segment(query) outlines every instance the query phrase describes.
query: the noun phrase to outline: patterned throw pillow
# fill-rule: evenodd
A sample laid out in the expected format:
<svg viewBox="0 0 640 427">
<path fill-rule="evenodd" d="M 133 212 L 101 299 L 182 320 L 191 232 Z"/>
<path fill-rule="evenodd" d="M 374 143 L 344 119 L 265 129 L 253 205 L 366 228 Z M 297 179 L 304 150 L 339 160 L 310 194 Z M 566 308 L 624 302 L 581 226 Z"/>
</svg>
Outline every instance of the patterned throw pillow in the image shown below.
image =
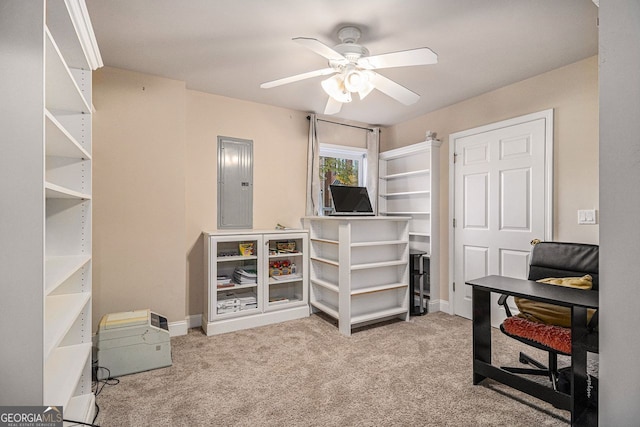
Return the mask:
<svg viewBox="0 0 640 427">
<path fill-rule="evenodd" d="M 534 322 L 565 327 L 571 327 L 571 309 L 568 307 L 564 307 L 542 302 L 516 297 L 514 300 L 520 312 L 517 316 Z M 587 290 L 592 289 L 592 278 L 589 274 L 581 277 L 549 278 L 538 280 L 541 283 L 570 287 Z M 591 309 L 587 311 L 587 322 L 589 322 L 595 311 Z"/>
</svg>

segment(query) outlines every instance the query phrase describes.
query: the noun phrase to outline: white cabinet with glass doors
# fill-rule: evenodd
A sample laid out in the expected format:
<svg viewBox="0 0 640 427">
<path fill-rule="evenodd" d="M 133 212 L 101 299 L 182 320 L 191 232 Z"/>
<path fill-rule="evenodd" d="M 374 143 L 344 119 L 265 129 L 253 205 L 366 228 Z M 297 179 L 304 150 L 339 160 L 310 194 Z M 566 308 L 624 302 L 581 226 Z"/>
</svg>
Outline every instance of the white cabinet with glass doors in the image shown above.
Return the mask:
<svg viewBox="0 0 640 427">
<path fill-rule="evenodd" d="M 203 321 L 203 330 L 209 335 L 229 332 L 308 316 L 308 280 L 305 273 L 305 269 L 308 262 L 308 233 L 304 231 L 279 231 L 230 230 L 205 233 L 206 294 Z"/>
</svg>

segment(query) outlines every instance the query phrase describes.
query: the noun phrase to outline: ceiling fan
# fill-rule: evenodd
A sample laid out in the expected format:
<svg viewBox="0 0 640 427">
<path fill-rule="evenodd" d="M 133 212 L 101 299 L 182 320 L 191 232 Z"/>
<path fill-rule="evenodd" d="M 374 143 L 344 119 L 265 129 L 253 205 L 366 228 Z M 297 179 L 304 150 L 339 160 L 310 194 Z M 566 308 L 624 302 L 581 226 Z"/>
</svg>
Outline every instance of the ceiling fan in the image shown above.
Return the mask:
<svg viewBox="0 0 640 427">
<path fill-rule="evenodd" d="M 297 37 L 292 40 L 328 59 L 329 67 L 263 83 L 259 87 L 264 88 L 270 88 L 318 76 L 334 75 L 321 82 L 322 87 L 329 96 L 324 112 L 327 115 L 339 113 L 342 103 L 351 102 L 352 94 L 357 92 L 362 100 L 375 88 L 405 105 L 410 105 L 418 101 L 420 95 L 372 70 L 408 66 L 437 64 L 437 55 L 430 49 L 425 47 L 378 55 L 370 56 L 368 49 L 357 43 L 362 31 L 353 26 L 345 26 L 337 32 L 341 43 L 332 48 L 314 38 Z"/>
</svg>

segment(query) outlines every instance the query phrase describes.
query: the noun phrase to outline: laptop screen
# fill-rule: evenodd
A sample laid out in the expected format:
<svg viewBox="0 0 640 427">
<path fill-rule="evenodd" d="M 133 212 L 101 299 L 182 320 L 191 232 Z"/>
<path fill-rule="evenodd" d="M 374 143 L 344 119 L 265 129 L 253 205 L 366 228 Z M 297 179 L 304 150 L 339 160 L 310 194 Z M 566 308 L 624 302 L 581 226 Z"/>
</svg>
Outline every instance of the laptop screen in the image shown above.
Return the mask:
<svg viewBox="0 0 640 427">
<path fill-rule="evenodd" d="M 373 214 L 373 210 L 366 187 L 345 186 L 337 185 L 330 185 L 330 189 L 336 213 L 365 214 Z"/>
</svg>

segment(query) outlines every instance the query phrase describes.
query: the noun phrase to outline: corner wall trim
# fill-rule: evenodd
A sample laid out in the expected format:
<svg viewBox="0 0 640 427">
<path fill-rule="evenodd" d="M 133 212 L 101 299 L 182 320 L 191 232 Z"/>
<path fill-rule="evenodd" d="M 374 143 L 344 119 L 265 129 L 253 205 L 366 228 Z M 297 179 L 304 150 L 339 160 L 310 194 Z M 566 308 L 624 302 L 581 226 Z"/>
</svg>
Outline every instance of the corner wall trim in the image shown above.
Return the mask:
<svg viewBox="0 0 640 427">
<path fill-rule="evenodd" d="M 189 315 L 186 317 L 187 325 L 188 323 L 188 328 L 198 328 L 202 326 L 202 314 L 195 314 L 193 315 Z"/>
</svg>

